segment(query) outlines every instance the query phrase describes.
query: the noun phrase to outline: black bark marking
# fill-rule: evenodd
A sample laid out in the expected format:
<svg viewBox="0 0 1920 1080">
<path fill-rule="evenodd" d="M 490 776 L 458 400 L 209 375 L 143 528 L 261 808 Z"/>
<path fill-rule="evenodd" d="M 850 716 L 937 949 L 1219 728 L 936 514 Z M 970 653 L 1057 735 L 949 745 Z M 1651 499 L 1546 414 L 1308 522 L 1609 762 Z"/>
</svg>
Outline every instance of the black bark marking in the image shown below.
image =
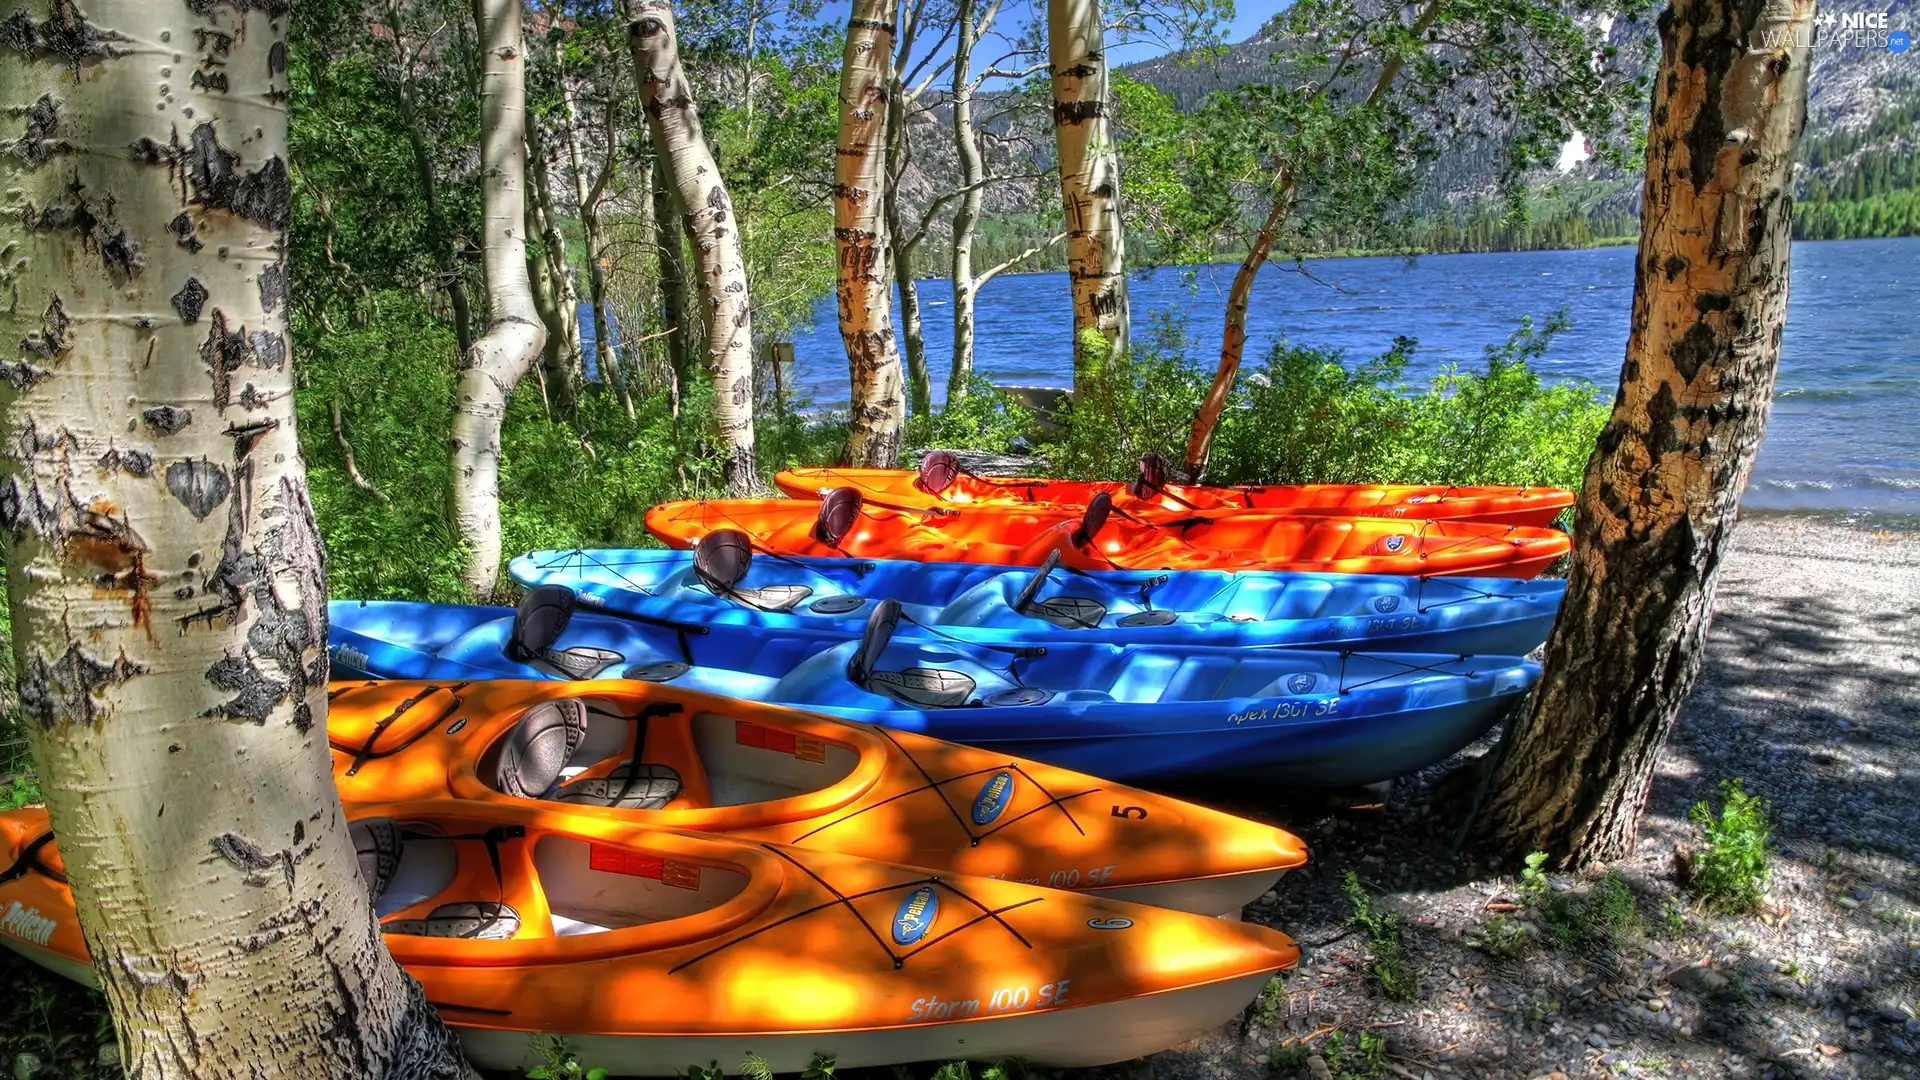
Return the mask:
<svg viewBox="0 0 1920 1080">
<path fill-rule="evenodd" d="M 156 435 L 165 436 L 176 434 L 192 423 L 192 412 L 188 410 L 169 405 L 161 405 L 146 410 L 141 414 L 143 420 Z"/>
<path fill-rule="evenodd" d="M 59 296 L 54 294 L 43 317 L 41 330 L 28 332 L 21 342 L 21 352 L 44 362 L 53 362 L 65 359 L 71 344 L 68 338 L 72 322 L 66 314 Z M 24 356 L 19 362 L 0 362 L 0 378 L 21 391 L 31 389 L 46 373 L 45 368 Z"/>
<path fill-rule="evenodd" d="M 270 79 L 285 73 L 288 67 L 287 52 L 284 40 L 275 40 L 269 48 L 268 61 L 268 71 Z"/>
<path fill-rule="evenodd" d="M 205 304 L 210 294 L 198 277 L 190 277 L 188 281 L 177 294 L 172 297 L 172 304 L 186 325 L 192 325 L 198 322 Z"/>
<path fill-rule="evenodd" d="M 195 70 L 190 77 L 190 89 L 224 93 L 230 90 L 229 78 L 226 73 L 215 68 Z"/>
<path fill-rule="evenodd" d="M 64 61 L 77 76 L 82 65 L 123 55 L 108 42 L 127 40 L 115 31 L 98 29 L 81 15 L 74 0 L 53 0 L 49 17 L 44 23 L 36 23 L 26 12 L 17 12 L 0 24 L 0 43 L 33 60 L 56 57 Z"/>
<path fill-rule="evenodd" d="M 170 222 L 167 227 L 168 231 L 176 237 L 176 242 L 191 253 L 197 253 L 205 247 L 204 243 L 197 238 L 194 224 L 189 214 L 183 211 Z"/>
<path fill-rule="evenodd" d="M 255 843 L 235 833 L 224 833 L 213 838 L 211 843 L 214 853 L 236 868 L 252 872 L 257 872 L 272 867 L 279 860 L 267 857 Z"/>
<path fill-rule="evenodd" d="M 29 169 L 35 169 L 57 156 L 72 153 L 75 149 L 68 141 L 52 139 L 58 126 L 60 103 L 47 93 L 26 111 L 27 125 L 24 135 L 12 145 L 11 152 L 23 161 Z"/>
<path fill-rule="evenodd" d="M 275 395 L 264 393 L 258 390 L 253 383 L 249 382 L 243 388 L 239 396 L 238 401 L 242 408 L 251 411 L 265 408 L 274 400 Z"/>
<path fill-rule="evenodd" d="M 140 253 L 138 244 L 125 229 L 118 229 L 102 238 L 100 249 L 101 255 L 109 270 L 123 281 L 136 275 L 144 265 L 144 260 Z"/>
<path fill-rule="evenodd" d="M 280 426 L 278 419 L 265 419 L 242 425 L 232 425 L 223 433 L 234 439 L 234 452 L 236 464 L 245 463 L 257 445 L 259 440 Z"/>
<path fill-rule="evenodd" d="M 1687 383 L 1691 384 L 1702 367 L 1714 362 L 1722 350 L 1722 343 L 1713 328 L 1704 322 L 1695 322 L 1673 346 L 1670 353 L 1675 369 Z"/>
<path fill-rule="evenodd" d="M 277 156 L 270 157 L 260 168 L 250 173 L 241 173 L 239 155 L 220 144 L 212 123 L 203 123 L 195 129 L 184 155 L 194 203 L 212 209 L 224 209 L 273 230 L 284 230 L 289 223 L 291 208 L 291 182 L 285 163 Z"/>
<path fill-rule="evenodd" d="M 287 294 L 286 268 L 284 263 L 277 263 L 264 270 L 259 279 L 258 288 L 263 313 L 271 314 L 286 300 Z"/>
<path fill-rule="evenodd" d="M 44 370 L 25 360 L 19 361 L 0 361 L 0 381 L 4 381 L 20 391 L 30 390 L 46 374 Z"/>
<path fill-rule="evenodd" d="M 227 719 L 264 725 L 273 708 L 287 696 L 288 684 L 269 675 L 247 656 L 228 655 L 215 663 L 206 673 L 209 682 L 219 689 L 233 695 L 225 702 L 201 714 L 205 716 L 221 716 Z"/>
<path fill-rule="evenodd" d="M 102 690 L 146 673 L 147 669 L 127 659 L 124 652 L 111 662 L 104 662 L 84 652 L 77 643 L 69 643 L 67 652 L 52 661 L 37 653 L 27 659 L 20 676 L 20 701 L 22 710 L 44 730 L 49 730 L 62 723 L 82 722 L 91 724 L 103 718 L 107 711 L 94 699 Z"/>
<path fill-rule="evenodd" d="M 1712 312 L 1727 311 L 1731 306 L 1731 297 L 1723 293 L 1703 292 L 1695 296 L 1696 310 L 1704 314 Z"/>
<path fill-rule="evenodd" d="M 252 357 L 247 333 L 244 328 L 230 330 L 225 313 L 216 307 L 213 313 L 209 336 L 200 349 L 203 362 L 207 364 L 212 381 L 214 405 L 222 412 L 231 404 L 232 374 Z"/>
<path fill-rule="evenodd" d="M 1665 275 L 1668 282 L 1672 282 L 1689 267 L 1686 260 L 1675 253 L 1668 256 L 1664 266 Z"/>
<path fill-rule="evenodd" d="M 110 197 L 102 209 L 107 217 L 101 218 L 85 195 L 86 189 L 76 178 L 69 183 L 68 189 L 74 200 L 73 205 L 61 207 L 49 206 L 38 210 L 29 202 L 22 212 L 22 226 L 31 232 L 69 231 L 75 233 L 83 249 L 99 253 L 110 275 L 121 285 L 137 274 L 144 264 L 138 245 L 127 231 L 113 223 L 113 204 Z"/>
<path fill-rule="evenodd" d="M 234 40 L 233 36 L 218 30 L 202 28 L 195 28 L 196 50 L 206 56 L 226 56 L 230 54 Z"/>
<path fill-rule="evenodd" d="M 199 520 L 204 520 L 225 501 L 231 490 L 231 481 L 226 469 L 205 459 L 197 460 L 188 459 L 176 462 L 167 468 L 165 482 L 169 492 Z"/>
<path fill-rule="evenodd" d="M 284 338 L 279 333 L 268 331 L 260 331 L 249 334 L 249 345 L 255 365 L 263 370 L 284 370 L 287 356 Z"/>
<path fill-rule="evenodd" d="M 100 469 L 110 474 L 116 471 L 123 471 L 132 476 L 139 478 L 145 478 L 152 475 L 155 462 L 154 457 L 150 452 L 136 449 L 111 448 L 97 459 L 96 463 Z"/>
</svg>

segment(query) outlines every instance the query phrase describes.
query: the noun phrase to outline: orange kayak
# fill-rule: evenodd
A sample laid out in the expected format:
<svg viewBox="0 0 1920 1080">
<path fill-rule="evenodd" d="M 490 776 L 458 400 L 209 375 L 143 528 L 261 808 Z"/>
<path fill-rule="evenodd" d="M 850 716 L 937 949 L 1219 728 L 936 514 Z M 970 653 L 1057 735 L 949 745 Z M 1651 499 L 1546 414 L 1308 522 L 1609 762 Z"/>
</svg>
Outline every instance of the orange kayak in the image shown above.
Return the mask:
<svg viewBox="0 0 1920 1080">
<path fill-rule="evenodd" d="M 777 473 L 774 483 L 786 494 L 797 499 L 818 499 L 827 488 L 854 487 L 870 505 L 909 510 L 995 505 L 1044 505 L 1067 512 L 1081 513 L 1096 494 L 1109 494 L 1116 507 L 1145 520 L 1160 520 L 1201 511 L 1260 511 L 1318 515 L 1478 521 L 1506 525 L 1548 526 L 1575 501 L 1571 490 L 1541 487 L 1325 484 L 1218 487 L 1183 485 L 1167 482 L 1165 462 L 1152 453 L 1142 458 L 1140 478 L 1127 483 L 1019 477 L 983 477 L 964 471 L 953 454 L 939 450 L 925 455 L 917 471 L 843 468 L 796 469 Z"/>
<path fill-rule="evenodd" d="M 647 529 L 670 547 L 688 549 L 710 532 L 729 528 L 749 536 L 759 551 L 783 555 L 868 558 L 1038 566 L 1057 550 L 1061 565 L 1080 570 L 1233 570 L 1246 569 L 1425 576 L 1442 575 L 1531 578 L 1570 550 L 1570 539 L 1557 529 L 1457 521 L 1407 521 L 1385 518 L 1319 516 L 1250 511 L 1203 511 L 1175 520 L 1145 521 L 1115 509 L 1106 493 L 1097 493 L 1083 512 L 1045 505 L 982 505 L 958 509 L 901 510 L 866 506 L 856 488 L 834 488 L 815 501 L 789 499 L 682 501 L 657 505 L 646 514 Z"/>
<path fill-rule="evenodd" d="M 611 680 L 567 682 L 503 681 L 445 684 L 399 681 L 332 684 L 327 727 L 338 787 L 347 802 L 448 798 L 563 806 L 588 818 L 667 826 L 1099 894 L 1213 915 L 1235 914 L 1308 857 L 1301 840 L 1277 828 L 1040 763 L 913 734 L 646 682 Z"/>
<path fill-rule="evenodd" d="M 759 1054 L 776 1073 L 799 1073 L 820 1053 L 846 1068 L 957 1058 L 1022 1058 L 1050 1067 L 1098 1066 L 1169 1048 L 1230 1020 L 1256 998 L 1273 973 L 1296 964 L 1299 950 L 1287 936 L 1262 927 L 1017 883 L 927 871 L 824 852 L 579 815 L 541 805 L 444 801 L 350 806 L 350 829 L 389 948 L 459 1035 L 470 1061 L 486 1069 L 521 1069 L 540 1063 L 533 1035 L 562 1034 L 580 1058 L 618 1075 L 674 1075 L 694 1063 Z M 0 865 L 15 865 L 25 847 L 38 846 L 18 877 L 0 884 L 0 911 L 32 907 L 0 941 L 92 982 L 68 887 L 46 869 L 51 856 L 44 809 L 0 814 Z"/>
</svg>

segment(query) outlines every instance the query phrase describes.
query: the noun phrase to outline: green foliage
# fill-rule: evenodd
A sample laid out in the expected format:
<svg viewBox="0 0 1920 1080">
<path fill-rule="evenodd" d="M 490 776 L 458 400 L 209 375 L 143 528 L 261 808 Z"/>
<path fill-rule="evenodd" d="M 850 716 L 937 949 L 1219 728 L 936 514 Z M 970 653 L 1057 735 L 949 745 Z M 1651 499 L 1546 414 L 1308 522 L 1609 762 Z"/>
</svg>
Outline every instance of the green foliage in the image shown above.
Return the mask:
<svg viewBox="0 0 1920 1080">
<path fill-rule="evenodd" d="M 63 979 L 57 979 L 10 950 L 0 949 L 0 985 L 8 988 L 0 997 L 0 1061 L 28 1052 L 41 1060 L 40 1077 L 106 1078 L 123 1076 L 121 1068 L 99 1065 L 98 1047 L 114 1041 L 113 1023 L 103 994 Z"/>
<path fill-rule="evenodd" d="M 1350 1044 L 1344 1032 L 1337 1031 L 1330 1034 L 1322 1045 L 1321 1053 L 1334 1080 L 1372 1080 L 1381 1074 L 1385 1050 L 1385 1038 L 1376 1032 L 1360 1031 Z"/>
<path fill-rule="evenodd" d="M 0 784 L 0 811 L 9 811 L 41 803 L 45 799 L 35 776 L 24 775 Z"/>
<path fill-rule="evenodd" d="M 1541 851 L 1529 854 L 1516 882 L 1521 904 L 1537 916 L 1555 945 L 1567 949 L 1617 949 L 1643 926 L 1637 902 L 1623 875 L 1609 868 L 1601 878 L 1583 890 L 1555 892 L 1545 869 L 1548 856 Z"/>
<path fill-rule="evenodd" d="M 801 1075 L 801 1080 L 833 1080 L 836 1070 L 835 1061 L 832 1057 L 816 1052 L 808 1066 Z"/>
<path fill-rule="evenodd" d="M 1399 915 L 1374 911 L 1371 898 L 1355 873 L 1350 871 L 1344 877 L 1343 888 L 1354 909 L 1347 919 L 1348 925 L 1360 928 L 1366 935 L 1369 955 L 1368 976 L 1370 983 L 1389 999 L 1411 1001 L 1419 994 L 1418 977 L 1406 949 L 1403 924 Z"/>
<path fill-rule="evenodd" d="M 909 416 L 905 433 L 907 447 L 965 449 L 1005 453 L 1014 440 L 1030 430 L 1034 421 L 1033 413 L 1014 399 L 996 389 L 988 378 L 976 372 L 970 375 L 966 392 L 956 403 L 950 395 L 947 407 L 929 416 Z"/>
<path fill-rule="evenodd" d="M 1695 853 L 1691 885 L 1692 891 L 1708 906 L 1727 913 L 1742 913 L 1756 909 L 1762 900 L 1763 887 L 1771 872 L 1769 805 L 1759 797 L 1745 792 L 1741 779 L 1726 780 L 1721 787 L 1722 805 L 1716 815 L 1705 800 L 1692 806 L 1688 817 L 1704 832 L 1704 846 Z"/>
<path fill-rule="evenodd" d="M 1526 318 L 1504 344 L 1488 347 L 1484 371 L 1448 366 L 1417 391 L 1404 381 L 1418 342 L 1404 336 L 1377 359 L 1349 367 L 1342 352 L 1281 344 L 1257 371 L 1241 373 L 1222 417 L 1206 479 L 1214 483 L 1429 483 L 1547 485 L 1577 489 L 1608 409 L 1592 385 L 1581 380 L 1546 386 L 1533 368 L 1569 321 L 1558 313 L 1538 329 Z M 1060 414 L 1066 433 L 1044 450 L 1061 474 L 1113 480 L 1132 478 L 1140 455 L 1151 450 L 1178 461 L 1212 374 L 1186 359 L 1184 326 L 1163 316 L 1127 357 L 1094 356 L 1083 366 L 1080 388 Z"/>
<path fill-rule="evenodd" d="M 603 1067 L 583 1067 L 574 1052 L 561 1037 L 553 1035 L 543 1035 L 535 1038 L 533 1047 L 543 1060 L 543 1064 L 526 1071 L 527 1080 L 605 1080 L 608 1071 Z"/>
</svg>

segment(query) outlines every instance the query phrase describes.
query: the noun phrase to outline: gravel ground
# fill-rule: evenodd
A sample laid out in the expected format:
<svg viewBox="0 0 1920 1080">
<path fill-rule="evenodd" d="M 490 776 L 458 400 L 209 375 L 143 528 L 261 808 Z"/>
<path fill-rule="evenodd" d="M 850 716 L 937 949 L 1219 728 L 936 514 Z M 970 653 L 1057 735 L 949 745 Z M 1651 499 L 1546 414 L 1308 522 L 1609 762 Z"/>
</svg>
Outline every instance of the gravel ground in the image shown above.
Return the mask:
<svg viewBox="0 0 1920 1080">
<path fill-rule="evenodd" d="M 1309 842 L 1314 861 L 1248 911 L 1248 917 L 1284 929 L 1307 947 L 1302 965 L 1235 1027 L 1111 1073 L 1144 1078 L 1393 1077 L 1429 1080 L 1458 1076 L 1920 1077 L 1920 640 L 1920 531 L 1887 532 L 1796 518 L 1754 518 L 1741 523 L 1722 576 L 1705 669 L 1660 763 L 1636 856 L 1616 866 L 1637 898 L 1641 927 L 1567 949 L 1532 933 L 1529 945 L 1502 951 L 1484 943 L 1489 932 L 1541 931 L 1540 918 L 1516 906 L 1515 865 L 1452 852 L 1452 828 L 1422 803 L 1433 782 L 1459 761 L 1398 783 L 1385 807 L 1285 806 L 1244 792 L 1224 800 L 1238 811 L 1284 824 Z M 1732 776 L 1772 803 L 1778 852 L 1763 915 L 1724 919 L 1675 905 L 1674 844 L 1698 842 L 1686 810 Z M 1375 909 L 1401 913 L 1420 992 L 1411 1002 L 1390 1001 L 1369 985 L 1368 938 L 1346 925 L 1353 907 L 1340 885 L 1352 870 L 1371 888 Z M 1385 1039 L 1384 1054 L 1371 1068 L 1354 1061 L 1361 1031 Z M 1595 874 L 1553 879 L 1552 890 L 1580 893 L 1593 887 Z M 1324 1053 L 1337 1030 L 1347 1052 Z"/>
</svg>

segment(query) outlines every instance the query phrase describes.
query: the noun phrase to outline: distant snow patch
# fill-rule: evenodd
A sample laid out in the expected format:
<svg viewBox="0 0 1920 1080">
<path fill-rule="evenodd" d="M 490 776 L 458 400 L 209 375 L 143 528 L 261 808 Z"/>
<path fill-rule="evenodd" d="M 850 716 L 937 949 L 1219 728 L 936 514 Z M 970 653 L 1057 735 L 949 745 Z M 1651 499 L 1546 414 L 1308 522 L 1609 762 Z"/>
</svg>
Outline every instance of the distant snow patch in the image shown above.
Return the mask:
<svg viewBox="0 0 1920 1080">
<path fill-rule="evenodd" d="M 1562 147 L 1555 168 L 1558 173 L 1565 173 L 1571 170 L 1591 156 L 1591 150 L 1586 137 L 1576 129 Z"/>
</svg>

